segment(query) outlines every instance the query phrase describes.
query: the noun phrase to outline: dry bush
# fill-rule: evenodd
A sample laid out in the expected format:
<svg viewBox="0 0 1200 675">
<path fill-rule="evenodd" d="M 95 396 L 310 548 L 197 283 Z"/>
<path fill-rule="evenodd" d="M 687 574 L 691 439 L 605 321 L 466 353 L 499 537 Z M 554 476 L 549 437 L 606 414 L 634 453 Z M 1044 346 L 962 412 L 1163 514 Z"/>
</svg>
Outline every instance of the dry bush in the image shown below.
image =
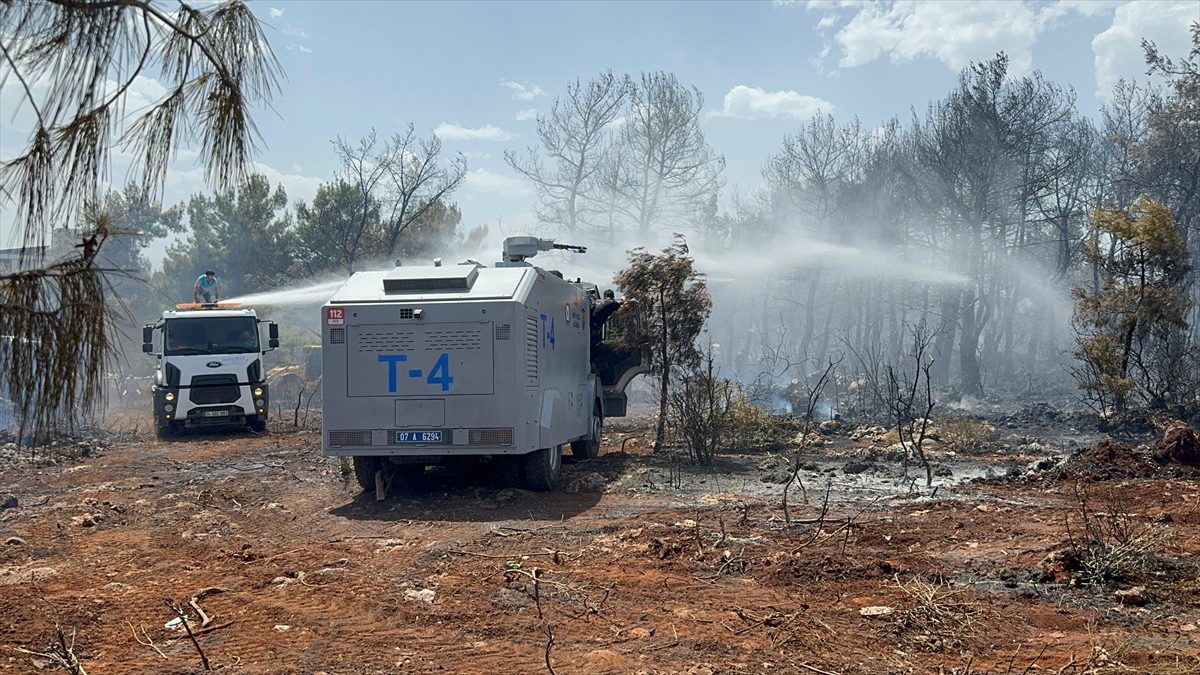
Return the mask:
<svg viewBox="0 0 1200 675">
<path fill-rule="evenodd" d="M 966 586 L 953 586 L 943 581 L 929 582 L 917 576 L 903 583 L 896 575 L 895 579 L 897 586 L 907 597 L 907 607 L 895 612 L 894 629 L 904 639 L 928 651 L 962 650 L 974 639 L 980 635 L 983 621 L 989 614 L 984 605 L 967 597 L 970 588 Z"/>
<path fill-rule="evenodd" d="M 936 439 L 945 444 L 945 449 L 963 453 L 979 452 L 986 451 L 991 443 L 995 433 L 995 427 L 982 420 L 959 417 L 945 417 L 937 420 Z"/>
<path fill-rule="evenodd" d="M 1076 503 L 1073 515 L 1078 522 L 1072 525 L 1071 518 L 1067 519 L 1070 556 L 1078 582 L 1095 586 L 1102 586 L 1137 578 L 1151 571 L 1158 565 L 1159 557 L 1166 543 L 1166 529 L 1161 523 L 1137 522 L 1123 503 L 1109 501 L 1104 511 L 1095 511 L 1084 488 L 1076 486 L 1074 492 Z"/>
<path fill-rule="evenodd" d="M 742 392 L 738 391 L 731 401 L 728 438 L 731 444 L 731 449 L 738 452 L 768 451 L 776 451 L 784 448 L 797 431 L 797 422 L 789 415 L 770 412 L 755 404 Z"/>
<path fill-rule="evenodd" d="M 679 435 L 691 463 L 711 467 L 719 450 L 726 449 L 733 415 L 733 400 L 738 391 L 738 385 L 730 379 L 720 377 L 715 367 L 713 357 L 710 353 L 705 355 L 703 363 L 695 367 L 688 367 L 672 386 L 668 397 L 666 411 L 672 428 Z"/>
</svg>

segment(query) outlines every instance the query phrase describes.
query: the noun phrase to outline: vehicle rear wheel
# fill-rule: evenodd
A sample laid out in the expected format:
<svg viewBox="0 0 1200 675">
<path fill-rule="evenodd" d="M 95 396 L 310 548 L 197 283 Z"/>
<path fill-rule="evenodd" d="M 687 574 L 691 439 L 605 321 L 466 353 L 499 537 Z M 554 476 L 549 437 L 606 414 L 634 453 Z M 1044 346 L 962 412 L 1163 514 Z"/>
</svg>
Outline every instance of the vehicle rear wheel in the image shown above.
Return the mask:
<svg viewBox="0 0 1200 675">
<path fill-rule="evenodd" d="M 355 456 L 353 458 L 354 474 L 357 481 L 365 492 L 375 492 L 375 474 L 383 464 L 378 457 L 371 457 Z"/>
<path fill-rule="evenodd" d="M 539 491 L 549 491 L 553 489 L 561 476 L 562 464 L 562 458 L 561 447 L 556 446 L 551 448 L 543 449 L 526 454 L 523 458 L 524 472 L 526 485 L 529 489 Z"/>
<path fill-rule="evenodd" d="M 411 492 L 418 486 L 425 473 L 425 466 L 417 464 L 394 464 L 381 457 L 357 456 L 353 458 L 355 478 L 365 493 L 372 494 L 376 493 L 376 473 L 384 470 L 387 489 L 385 497 L 404 494 Z"/>
<path fill-rule="evenodd" d="M 590 439 L 579 439 L 571 443 L 572 457 L 576 460 L 585 460 L 596 459 L 600 453 L 603 428 L 603 418 L 600 405 L 598 401 L 594 406 Z"/>
</svg>

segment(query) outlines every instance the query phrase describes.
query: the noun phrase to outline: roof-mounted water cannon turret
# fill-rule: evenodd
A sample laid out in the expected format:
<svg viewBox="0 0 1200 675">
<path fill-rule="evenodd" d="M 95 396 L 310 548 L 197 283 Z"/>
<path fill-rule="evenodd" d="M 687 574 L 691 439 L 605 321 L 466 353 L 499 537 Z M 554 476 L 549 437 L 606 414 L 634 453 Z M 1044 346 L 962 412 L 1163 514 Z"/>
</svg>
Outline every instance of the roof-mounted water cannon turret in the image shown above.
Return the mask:
<svg viewBox="0 0 1200 675">
<path fill-rule="evenodd" d="M 536 256 L 539 251 L 566 250 L 581 253 L 586 253 L 587 249 L 583 246 L 556 243 L 554 239 L 545 239 L 529 236 L 513 236 L 505 239 L 503 245 L 503 257 L 496 267 L 511 267 L 528 266 L 527 259 Z"/>
</svg>

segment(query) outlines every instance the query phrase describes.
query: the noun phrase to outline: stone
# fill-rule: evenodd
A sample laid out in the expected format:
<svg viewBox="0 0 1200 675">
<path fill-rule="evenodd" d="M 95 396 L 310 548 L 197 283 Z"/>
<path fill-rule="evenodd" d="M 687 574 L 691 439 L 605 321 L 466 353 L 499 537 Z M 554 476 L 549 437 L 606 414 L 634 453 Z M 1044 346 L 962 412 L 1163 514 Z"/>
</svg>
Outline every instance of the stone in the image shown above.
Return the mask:
<svg viewBox="0 0 1200 675">
<path fill-rule="evenodd" d="M 1145 605 L 1149 600 L 1149 595 L 1145 586 L 1136 586 L 1128 589 L 1119 590 L 1114 593 L 1114 596 L 1119 603 L 1123 605 L 1140 606 Z"/>
<path fill-rule="evenodd" d="M 608 480 L 602 475 L 596 472 L 590 472 L 575 479 L 568 484 L 564 490 L 568 493 L 591 492 L 603 492 Z"/>
<path fill-rule="evenodd" d="M 22 538 L 17 536 L 13 536 L 6 539 L 5 542 L 6 545 L 25 545 L 27 541 Z"/>
<path fill-rule="evenodd" d="M 71 519 L 72 524 L 82 527 L 93 527 L 98 523 L 92 513 L 86 513 L 72 518 Z"/>
<path fill-rule="evenodd" d="M 436 592 L 430 589 L 422 589 L 418 590 L 414 589 L 408 589 L 403 594 L 405 599 L 409 601 L 415 601 L 427 604 L 432 604 L 436 596 Z"/>
<path fill-rule="evenodd" d="M 0 503 L 0 509 L 10 509 L 19 507 L 19 499 L 14 495 L 9 494 L 4 496 L 2 503 Z"/>
<path fill-rule="evenodd" d="M 791 476 L 790 472 L 782 470 L 775 470 L 777 471 L 768 472 L 760 478 L 760 481 L 767 484 L 783 484 L 787 483 Z"/>
<path fill-rule="evenodd" d="M 872 618 L 882 617 L 892 614 L 895 610 L 889 606 L 867 606 L 862 608 L 861 608 L 859 612 L 861 616 Z"/>
<path fill-rule="evenodd" d="M 861 474 L 871 469 L 872 465 L 869 463 L 858 460 L 852 460 L 843 465 L 843 472 L 847 474 Z"/>
</svg>

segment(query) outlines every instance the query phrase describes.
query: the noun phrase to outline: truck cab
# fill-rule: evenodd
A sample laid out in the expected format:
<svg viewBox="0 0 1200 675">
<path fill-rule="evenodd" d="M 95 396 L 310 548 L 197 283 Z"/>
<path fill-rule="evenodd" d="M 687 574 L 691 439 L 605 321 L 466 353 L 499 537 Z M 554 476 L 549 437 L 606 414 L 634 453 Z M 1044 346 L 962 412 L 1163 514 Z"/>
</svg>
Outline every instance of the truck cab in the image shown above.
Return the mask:
<svg viewBox="0 0 1200 675">
<path fill-rule="evenodd" d="M 244 425 L 257 432 L 265 431 L 270 399 L 262 358 L 265 353 L 278 347 L 278 328 L 275 323 L 260 320 L 252 309 L 216 304 L 210 305 L 180 305 L 178 309 L 164 312 L 157 323 L 143 327 L 143 351 L 157 358 L 158 366 L 152 391 L 155 422 L 160 437 L 168 436 L 187 428 Z M 266 322 L 268 329 L 267 348 L 263 348 L 260 326 Z"/>
</svg>

